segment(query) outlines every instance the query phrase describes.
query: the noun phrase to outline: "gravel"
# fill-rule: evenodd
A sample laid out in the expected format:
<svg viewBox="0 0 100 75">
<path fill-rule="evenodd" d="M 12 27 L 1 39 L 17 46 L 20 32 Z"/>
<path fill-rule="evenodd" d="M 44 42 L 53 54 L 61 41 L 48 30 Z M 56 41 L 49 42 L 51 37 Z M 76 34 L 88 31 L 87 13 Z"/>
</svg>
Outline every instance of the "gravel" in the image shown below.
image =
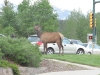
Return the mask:
<svg viewBox="0 0 100 75">
<path fill-rule="evenodd" d="M 89 70 L 86 68 L 82 67 L 70 64 L 63 63 L 51 60 L 45 59 L 44 58 L 40 64 L 40 68 L 36 70 L 39 70 L 34 72 L 37 72 L 37 74 L 45 73 L 50 72 L 54 72 L 63 71 L 67 71 L 80 70 Z"/>
</svg>

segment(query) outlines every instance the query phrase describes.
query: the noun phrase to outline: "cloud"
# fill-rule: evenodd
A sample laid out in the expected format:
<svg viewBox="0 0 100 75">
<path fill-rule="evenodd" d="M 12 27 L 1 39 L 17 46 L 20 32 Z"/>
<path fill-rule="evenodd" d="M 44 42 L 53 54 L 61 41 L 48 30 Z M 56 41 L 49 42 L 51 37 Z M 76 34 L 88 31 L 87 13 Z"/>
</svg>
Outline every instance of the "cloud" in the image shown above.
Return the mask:
<svg viewBox="0 0 100 75">
<path fill-rule="evenodd" d="M 80 0 L 49 0 L 51 5 L 53 5 L 61 9 L 65 9 L 73 11 L 71 10 L 75 9 L 78 10 L 80 8 L 81 9 L 83 13 L 85 13 L 90 10 L 92 9 L 92 3 L 93 5 L 92 0 L 82 0 L 84 1 Z"/>
<path fill-rule="evenodd" d="M 79 10 L 80 8 L 85 15 L 88 11 L 93 10 L 93 0 L 49 0 L 50 4 L 59 8 L 63 10 L 67 9 L 68 10 L 72 11 L 74 9 L 78 10 L 78 8 Z M 100 12 L 100 8 L 98 7 L 100 7 L 100 3 L 96 3 L 98 4 L 95 4 L 95 12 Z M 100 0 L 94 0 L 96 1 L 100 1 Z"/>
<path fill-rule="evenodd" d="M 49 0 L 49 1 L 52 6 L 55 6 L 63 10 L 67 9 L 68 10 L 72 11 L 74 9 L 78 10 L 80 8 L 81 9 L 83 13 L 87 13 L 88 11 L 93 9 L 93 0 Z M 17 5 L 23 1 L 24 0 L 9 0 L 10 2 Z M 96 12 L 100 12 L 99 6 L 100 8 L 100 3 L 98 3 L 96 4 L 95 5 L 96 8 L 95 9 Z M 0 0 L 0 4 L 3 3 L 4 0 Z M 34 2 L 35 1 L 37 0 L 30 0 Z M 96 1 L 100 1 L 100 0 L 94 0 Z"/>
</svg>

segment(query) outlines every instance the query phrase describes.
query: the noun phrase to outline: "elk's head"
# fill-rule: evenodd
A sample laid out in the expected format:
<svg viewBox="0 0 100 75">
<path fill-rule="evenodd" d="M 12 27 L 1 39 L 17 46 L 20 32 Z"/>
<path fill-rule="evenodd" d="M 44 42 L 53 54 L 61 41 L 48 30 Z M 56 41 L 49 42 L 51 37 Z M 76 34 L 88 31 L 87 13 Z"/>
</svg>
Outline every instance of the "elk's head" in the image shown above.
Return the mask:
<svg viewBox="0 0 100 75">
<path fill-rule="evenodd" d="M 35 31 L 40 31 L 41 29 L 41 27 L 40 26 L 36 26 L 34 27 Z"/>
</svg>

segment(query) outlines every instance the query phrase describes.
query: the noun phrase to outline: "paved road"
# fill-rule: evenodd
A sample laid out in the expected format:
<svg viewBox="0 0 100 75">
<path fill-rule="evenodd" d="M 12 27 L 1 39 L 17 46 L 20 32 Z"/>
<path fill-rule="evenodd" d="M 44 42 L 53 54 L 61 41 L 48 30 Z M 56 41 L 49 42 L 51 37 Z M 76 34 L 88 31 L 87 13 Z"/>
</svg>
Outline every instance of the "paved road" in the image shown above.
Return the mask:
<svg viewBox="0 0 100 75">
<path fill-rule="evenodd" d="M 50 60 L 57 61 L 63 63 L 70 64 L 83 67 L 90 69 L 91 70 L 78 70 L 72 71 L 68 71 L 54 72 L 47 73 L 39 74 L 40 75 L 100 75 L 100 68 L 96 67 L 92 67 L 92 66 L 85 65 L 74 63 L 62 61 L 57 60 L 53 59 L 48 59 Z"/>
</svg>

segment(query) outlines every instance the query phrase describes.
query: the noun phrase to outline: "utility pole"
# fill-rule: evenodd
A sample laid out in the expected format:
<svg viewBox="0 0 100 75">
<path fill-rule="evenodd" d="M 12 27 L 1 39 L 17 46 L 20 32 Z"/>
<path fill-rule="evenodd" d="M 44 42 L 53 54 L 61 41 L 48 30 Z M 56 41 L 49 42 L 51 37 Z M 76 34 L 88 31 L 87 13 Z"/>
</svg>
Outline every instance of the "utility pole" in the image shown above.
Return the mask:
<svg viewBox="0 0 100 75">
<path fill-rule="evenodd" d="M 96 20 L 95 15 L 95 5 L 96 3 L 100 3 L 100 1 L 97 1 L 93 0 L 93 43 L 97 43 L 97 39 L 96 28 L 95 21 L 96 23 L 95 18 Z"/>
</svg>

